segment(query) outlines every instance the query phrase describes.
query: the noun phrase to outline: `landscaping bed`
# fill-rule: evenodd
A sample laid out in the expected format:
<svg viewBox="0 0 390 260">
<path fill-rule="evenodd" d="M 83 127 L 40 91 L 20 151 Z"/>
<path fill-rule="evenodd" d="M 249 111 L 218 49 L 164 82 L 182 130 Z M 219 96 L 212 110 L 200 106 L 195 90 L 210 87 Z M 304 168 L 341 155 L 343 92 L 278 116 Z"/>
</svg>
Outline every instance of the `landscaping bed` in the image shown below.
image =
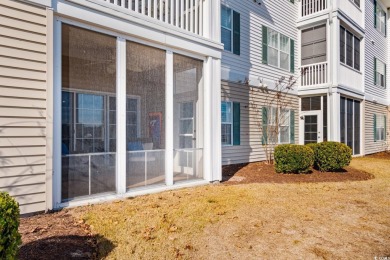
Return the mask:
<svg viewBox="0 0 390 260">
<path fill-rule="evenodd" d="M 255 162 L 257 163 L 239 164 L 224 166 L 222 170 L 223 176 L 223 183 L 227 185 L 237 184 L 258 183 L 285 183 L 308 182 L 334 182 L 357 181 L 368 180 L 374 178 L 373 175 L 364 171 L 356 169 L 352 167 L 345 167 L 342 171 L 336 172 L 323 172 L 313 169 L 310 173 L 302 174 L 291 174 L 275 173 L 274 165 L 271 165 L 264 162 Z"/>
</svg>

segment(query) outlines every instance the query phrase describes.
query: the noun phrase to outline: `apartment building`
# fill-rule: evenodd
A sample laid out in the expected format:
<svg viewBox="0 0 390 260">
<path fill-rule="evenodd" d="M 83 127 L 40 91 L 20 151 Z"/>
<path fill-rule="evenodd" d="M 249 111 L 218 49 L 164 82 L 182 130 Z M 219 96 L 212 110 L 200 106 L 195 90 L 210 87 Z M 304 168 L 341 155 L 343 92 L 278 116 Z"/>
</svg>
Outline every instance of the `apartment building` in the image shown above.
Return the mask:
<svg viewBox="0 0 390 260">
<path fill-rule="evenodd" d="M 277 142 L 302 144 L 330 140 L 343 142 L 350 146 L 356 156 L 387 150 L 390 95 L 387 85 L 387 63 L 390 43 L 386 34 L 390 1 L 357 0 L 125 0 L 0 0 L 0 191 L 7 191 L 19 201 L 22 214 L 92 203 L 171 189 L 205 184 L 222 179 L 221 165 L 261 161 L 265 159 L 263 126 L 265 115 L 283 115 L 284 123 L 273 127 L 279 128 Z M 274 95 L 279 82 L 289 80 L 295 82 L 285 95 L 287 102 L 283 108 L 268 106 L 266 101 Z"/>
<path fill-rule="evenodd" d="M 387 35 L 388 13 L 389 1 L 371 0 L 316 0 L 244 1 L 222 0 L 221 18 L 223 50 L 222 62 L 222 164 L 242 163 L 265 160 L 266 156 L 264 146 L 262 128 L 263 119 L 262 106 L 269 105 L 265 100 L 271 95 L 276 95 L 271 91 L 253 91 L 266 89 L 274 90 L 278 80 L 292 77 L 298 80 L 286 98 L 290 100 L 278 114 L 285 118 L 284 123 L 277 126 L 279 130 L 277 143 L 290 143 L 303 144 L 326 141 L 337 141 L 345 143 L 352 148 L 355 157 L 387 150 L 389 134 L 388 128 L 389 118 L 390 91 L 387 85 L 387 64 L 389 52 L 389 43 Z M 240 23 L 241 31 L 235 34 L 237 23 Z M 270 111 L 277 111 L 282 108 L 272 107 Z M 229 27 L 234 32 L 229 39 Z"/>
</svg>

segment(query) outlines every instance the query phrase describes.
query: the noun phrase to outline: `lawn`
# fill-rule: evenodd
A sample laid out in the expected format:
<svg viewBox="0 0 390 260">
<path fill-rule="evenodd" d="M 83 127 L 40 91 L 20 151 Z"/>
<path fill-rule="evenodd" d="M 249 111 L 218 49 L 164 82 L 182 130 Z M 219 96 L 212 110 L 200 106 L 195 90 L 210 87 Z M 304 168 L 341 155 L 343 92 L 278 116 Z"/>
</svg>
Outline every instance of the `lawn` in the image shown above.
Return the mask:
<svg viewBox="0 0 390 260">
<path fill-rule="evenodd" d="M 65 214 L 70 214 L 78 224 L 88 226 L 93 235 L 97 236 L 99 255 L 112 259 L 170 259 L 174 258 L 189 259 L 215 259 L 304 258 L 334 259 L 341 258 L 369 258 L 390 256 L 390 156 L 376 157 L 354 158 L 351 166 L 357 169 L 369 172 L 376 177 L 371 180 L 334 182 L 256 183 L 232 185 L 213 185 L 149 195 L 116 202 L 67 210 Z"/>
</svg>

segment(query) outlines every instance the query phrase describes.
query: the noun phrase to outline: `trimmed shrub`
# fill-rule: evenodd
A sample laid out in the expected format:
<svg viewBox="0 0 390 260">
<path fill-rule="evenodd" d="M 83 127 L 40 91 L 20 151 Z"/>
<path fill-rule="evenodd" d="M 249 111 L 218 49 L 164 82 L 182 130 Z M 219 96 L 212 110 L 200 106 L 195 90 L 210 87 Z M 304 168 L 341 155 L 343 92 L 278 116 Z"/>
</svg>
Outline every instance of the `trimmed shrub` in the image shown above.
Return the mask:
<svg viewBox="0 0 390 260">
<path fill-rule="evenodd" d="M 0 259 L 16 259 L 18 248 L 21 243 L 21 237 L 18 231 L 19 223 L 19 216 L 20 212 L 18 203 L 7 193 L 3 192 L 0 192 Z"/>
<path fill-rule="evenodd" d="M 321 143 L 307 145 L 314 151 L 314 167 L 319 170 L 323 172 L 339 171 L 344 167 L 349 165 L 352 158 L 352 149 L 343 143 L 335 142 L 325 142 Z"/>
<path fill-rule="evenodd" d="M 276 172 L 281 173 L 306 173 L 310 171 L 310 169 L 314 162 L 314 154 L 313 150 L 306 146 L 300 145 L 288 144 L 280 145 L 275 148 L 274 154 L 275 164 L 275 168 Z"/>
</svg>

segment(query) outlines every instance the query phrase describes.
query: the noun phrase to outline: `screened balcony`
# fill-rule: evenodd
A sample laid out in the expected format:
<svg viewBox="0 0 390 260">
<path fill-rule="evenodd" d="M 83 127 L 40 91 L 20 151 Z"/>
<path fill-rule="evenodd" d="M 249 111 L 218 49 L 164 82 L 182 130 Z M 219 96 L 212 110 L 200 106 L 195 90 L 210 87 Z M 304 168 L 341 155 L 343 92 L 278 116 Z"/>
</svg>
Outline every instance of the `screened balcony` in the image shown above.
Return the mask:
<svg viewBox="0 0 390 260">
<path fill-rule="evenodd" d="M 329 67 L 327 59 L 327 48 L 326 25 L 324 24 L 318 26 L 305 29 L 301 31 L 301 70 L 300 87 L 307 87 L 326 85 L 329 81 Z"/>
</svg>

